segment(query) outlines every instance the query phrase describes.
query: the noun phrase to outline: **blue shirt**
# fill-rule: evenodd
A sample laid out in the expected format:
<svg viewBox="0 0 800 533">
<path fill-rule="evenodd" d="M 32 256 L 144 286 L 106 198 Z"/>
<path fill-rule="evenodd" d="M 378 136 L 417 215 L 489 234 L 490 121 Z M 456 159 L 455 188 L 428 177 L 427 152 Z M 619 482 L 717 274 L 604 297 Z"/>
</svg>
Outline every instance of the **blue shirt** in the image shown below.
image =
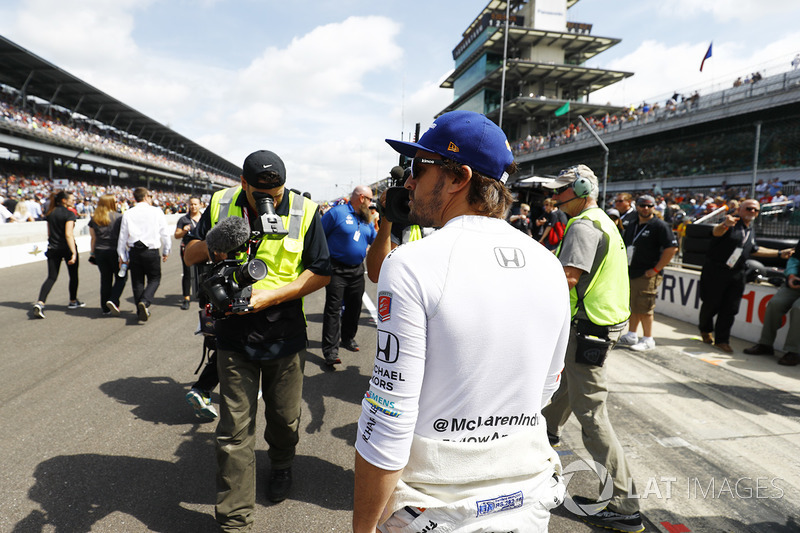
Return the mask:
<svg viewBox="0 0 800 533">
<path fill-rule="evenodd" d="M 331 258 L 347 265 L 357 265 L 363 262 L 367 252 L 367 248 L 374 240 L 377 234 L 372 224 L 365 222 L 357 215 L 350 204 L 344 204 L 331 208 L 322 218 L 322 226 L 327 239 Z"/>
</svg>

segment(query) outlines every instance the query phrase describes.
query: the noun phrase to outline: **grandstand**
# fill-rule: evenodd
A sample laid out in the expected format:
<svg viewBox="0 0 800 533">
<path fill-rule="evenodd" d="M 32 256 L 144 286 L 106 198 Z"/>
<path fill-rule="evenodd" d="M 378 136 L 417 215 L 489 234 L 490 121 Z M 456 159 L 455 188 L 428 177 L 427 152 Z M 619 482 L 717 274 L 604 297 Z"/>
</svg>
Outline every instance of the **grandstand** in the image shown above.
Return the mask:
<svg viewBox="0 0 800 533">
<path fill-rule="evenodd" d="M 223 158 L 14 43 L 0 36 L 0 170 L 11 167 L 25 176 L 42 178 L 105 183 L 131 188 L 138 186 L 191 193 L 206 193 L 238 183 L 241 169 Z"/>
<path fill-rule="evenodd" d="M 453 52 L 455 69 L 441 86 L 455 88 L 454 101 L 441 112 L 464 108 L 484 113 L 502 126 L 511 142 L 521 171 L 509 180 L 509 187 L 528 194 L 537 182 L 531 176 L 547 176 L 575 163 L 585 163 L 602 175 L 605 152 L 578 118 L 583 116 L 608 147 L 608 187 L 606 192 L 664 190 L 709 191 L 725 185 L 751 189 L 758 180 L 783 182 L 786 195 L 792 192 L 800 173 L 800 70 L 783 72 L 725 89 L 702 94 L 697 91 L 631 107 L 589 104 L 590 93 L 633 74 L 628 72 L 584 68 L 586 60 L 619 43 L 619 39 L 591 36 L 592 24 L 566 22 L 566 13 L 578 0 L 563 0 L 563 10 L 550 9 L 561 16 L 543 17 L 528 0 L 491 0 L 468 27 Z M 509 13 L 506 31 L 506 9 Z"/>
</svg>

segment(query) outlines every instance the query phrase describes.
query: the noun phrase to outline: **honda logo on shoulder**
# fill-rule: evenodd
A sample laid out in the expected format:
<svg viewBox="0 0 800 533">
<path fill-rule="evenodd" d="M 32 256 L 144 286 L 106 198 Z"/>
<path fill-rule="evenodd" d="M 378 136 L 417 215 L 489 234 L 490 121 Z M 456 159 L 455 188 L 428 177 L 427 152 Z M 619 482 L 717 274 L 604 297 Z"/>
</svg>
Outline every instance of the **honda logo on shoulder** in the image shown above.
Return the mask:
<svg viewBox="0 0 800 533">
<path fill-rule="evenodd" d="M 496 258 L 500 266 L 504 268 L 523 268 L 525 265 L 525 259 L 522 250 L 515 248 L 496 247 L 494 250 Z"/>
<path fill-rule="evenodd" d="M 376 359 L 385 363 L 392 364 L 397 361 L 399 353 L 399 339 L 393 334 L 383 330 L 378 330 L 378 335 L 376 353 Z"/>
</svg>

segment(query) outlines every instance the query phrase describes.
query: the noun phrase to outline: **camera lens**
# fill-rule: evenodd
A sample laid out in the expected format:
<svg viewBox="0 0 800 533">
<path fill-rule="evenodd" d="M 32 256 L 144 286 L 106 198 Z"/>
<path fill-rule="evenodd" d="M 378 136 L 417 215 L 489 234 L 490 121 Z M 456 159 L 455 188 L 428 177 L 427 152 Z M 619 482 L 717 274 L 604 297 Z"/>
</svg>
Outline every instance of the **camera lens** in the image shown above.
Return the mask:
<svg viewBox="0 0 800 533">
<path fill-rule="evenodd" d="M 253 259 L 253 260 L 239 266 L 239 267 L 234 278 L 238 285 L 242 287 L 250 285 L 257 281 L 264 279 L 267 275 L 268 270 L 265 262 L 260 259 Z"/>
</svg>

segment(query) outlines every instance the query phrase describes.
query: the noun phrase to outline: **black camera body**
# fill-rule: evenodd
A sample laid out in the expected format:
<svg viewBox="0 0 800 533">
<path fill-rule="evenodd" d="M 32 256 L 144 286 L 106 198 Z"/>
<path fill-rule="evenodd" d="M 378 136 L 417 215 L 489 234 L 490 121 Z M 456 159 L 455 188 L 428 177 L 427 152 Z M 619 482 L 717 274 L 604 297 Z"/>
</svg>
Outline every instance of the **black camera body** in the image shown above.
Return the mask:
<svg viewBox="0 0 800 533">
<path fill-rule="evenodd" d="M 252 193 L 256 203 L 258 215 L 248 236 L 246 223 L 240 217 L 230 217 L 226 222 L 236 218 L 237 225 L 228 226 L 222 239 L 227 245 L 220 248 L 228 254 L 228 258 L 213 265 L 207 264 L 200 275 L 199 287 L 201 295 L 201 302 L 208 304 L 210 317 L 221 318 L 227 314 L 251 311 L 250 299 L 252 295 L 252 284 L 265 278 L 268 273 L 267 264 L 262 260 L 255 257 L 262 239 L 283 239 L 288 233 L 280 216 L 275 213 L 273 198 L 267 194 L 256 191 Z M 231 256 L 247 252 L 248 260 L 243 263 Z"/>
<path fill-rule="evenodd" d="M 238 313 L 252 310 L 250 303 L 253 283 L 265 278 L 268 270 L 265 262 L 260 259 L 254 259 L 241 263 L 235 259 L 226 259 L 212 266 L 200 283 L 200 288 L 211 306 L 211 315 L 215 318 L 221 318 L 227 313 Z"/>
</svg>

